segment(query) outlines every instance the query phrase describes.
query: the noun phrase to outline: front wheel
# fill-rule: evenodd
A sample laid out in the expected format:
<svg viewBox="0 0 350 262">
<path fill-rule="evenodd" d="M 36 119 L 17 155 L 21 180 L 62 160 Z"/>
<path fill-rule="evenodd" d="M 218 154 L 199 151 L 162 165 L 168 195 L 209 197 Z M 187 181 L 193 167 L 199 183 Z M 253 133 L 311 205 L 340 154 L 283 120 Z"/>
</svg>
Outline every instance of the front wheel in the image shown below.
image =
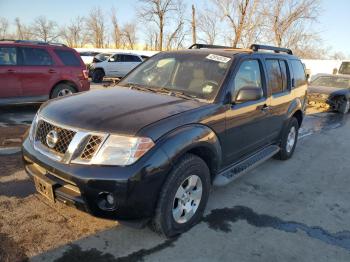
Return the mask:
<svg viewBox="0 0 350 262">
<path fill-rule="evenodd" d="M 155 231 L 168 237 L 172 237 L 186 231 L 199 222 L 202 216 L 208 200 L 210 187 L 210 172 L 205 162 L 198 156 L 191 154 L 185 154 L 178 162 L 170 173 L 161 191 L 154 217 L 151 224 L 151 228 Z"/>
<path fill-rule="evenodd" d="M 100 83 L 102 82 L 105 75 L 103 71 L 104 70 L 99 69 L 95 69 L 92 74 L 92 82 L 96 83 Z"/>
<path fill-rule="evenodd" d="M 280 152 L 274 157 L 281 160 L 286 160 L 290 158 L 293 154 L 297 143 L 298 137 L 299 124 L 296 118 L 292 117 L 289 121 L 288 125 L 284 130 L 282 134 L 280 148 L 281 146 Z"/>
</svg>

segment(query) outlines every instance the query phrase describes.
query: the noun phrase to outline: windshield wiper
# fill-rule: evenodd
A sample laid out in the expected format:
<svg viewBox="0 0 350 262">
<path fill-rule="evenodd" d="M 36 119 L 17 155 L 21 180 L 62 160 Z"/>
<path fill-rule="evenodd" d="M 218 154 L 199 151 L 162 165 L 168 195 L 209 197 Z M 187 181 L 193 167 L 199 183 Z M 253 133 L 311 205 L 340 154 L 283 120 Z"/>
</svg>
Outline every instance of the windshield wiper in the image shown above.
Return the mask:
<svg viewBox="0 0 350 262">
<path fill-rule="evenodd" d="M 175 96 L 181 98 L 188 99 L 192 99 L 190 100 L 196 99 L 196 96 L 190 95 L 185 93 L 181 91 L 175 90 L 173 90 L 169 88 L 162 87 L 155 90 L 156 92 L 167 93 L 168 95 Z"/>
<path fill-rule="evenodd" d="M 150 91 L 154 93 L 155 92 L 157 92 L 152 88 L 151 88 L 143 86 L 133 83 L 128 83 L 126 84 L 125 85 L 125 86 L 131 88 L 129 89 L 134 89 L 142 91 Z"/>
</svg>

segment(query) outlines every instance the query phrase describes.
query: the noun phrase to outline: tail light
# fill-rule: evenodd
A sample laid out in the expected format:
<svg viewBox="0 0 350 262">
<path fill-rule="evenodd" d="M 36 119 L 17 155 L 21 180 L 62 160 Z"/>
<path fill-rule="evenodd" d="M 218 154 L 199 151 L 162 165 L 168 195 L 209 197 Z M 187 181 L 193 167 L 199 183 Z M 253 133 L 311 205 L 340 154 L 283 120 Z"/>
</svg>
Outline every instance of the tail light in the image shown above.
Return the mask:
<svg viewBox="0 0 350 262">
<path fill-rule="evenodd" d="M 82 70 L 83 75 L 85 79 L 88 79 L 88 70 Z"/>
</svg>

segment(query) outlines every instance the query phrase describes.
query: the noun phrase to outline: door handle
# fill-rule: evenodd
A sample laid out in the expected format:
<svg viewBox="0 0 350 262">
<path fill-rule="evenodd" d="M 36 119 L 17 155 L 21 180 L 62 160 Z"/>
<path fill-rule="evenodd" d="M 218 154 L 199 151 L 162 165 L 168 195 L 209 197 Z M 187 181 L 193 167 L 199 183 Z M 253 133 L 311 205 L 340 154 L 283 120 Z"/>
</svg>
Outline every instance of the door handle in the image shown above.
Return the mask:
<svg viewBox="0 0 350 262">
<path fill-rule="evenodd" d="M 257 107 L 257 109 L 262 111 L 265 112 L 269 112 L 270 111 L 270 107 L 265 104 L 263 105 L 261 105 Z"/>
<path fill-rule="evenodd" d="M 14 73 L 17 72 L 13 69 L 8 69 L 7 72 L 10 73 Z"/>
<path fill-rule="evenodd" d="M 48 72 L 51 73 L 55 73 L 57 72 L 53 69 L 49 69 Z"/>
</svg>

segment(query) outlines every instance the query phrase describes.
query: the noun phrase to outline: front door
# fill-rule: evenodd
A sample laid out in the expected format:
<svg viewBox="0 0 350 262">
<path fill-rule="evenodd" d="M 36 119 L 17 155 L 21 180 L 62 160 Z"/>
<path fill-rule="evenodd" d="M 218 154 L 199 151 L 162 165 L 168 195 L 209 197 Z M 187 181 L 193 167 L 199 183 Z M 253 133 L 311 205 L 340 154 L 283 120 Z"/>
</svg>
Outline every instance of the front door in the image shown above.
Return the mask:
<svg viewBox="0 0 350 262">
<path fill-rule="evenodd" d="M 21 69 L 17 64 L 17 47 L 11 47 L 1 46 L 0 49 L 0 98 L 10 98 L 21 97 L 20 69 Z"/>
<path fill-rule="evenodd" d="M 226 165 L 236 162 L 243 157 L 252 153 L 256 150 L 268 143 L 270 135 L 271 129 L 268 124 L 270 116 L 269 108 L 270 100 L 268 97 L 265 81 L 263 77 L 262 62 L 258 59 L 251 59 L 242 61 L 236 74 L 231 82 L 232 87 L 231 92 L 233 99 L 233 103 L 227 111 L 226 114 L 226 138 L 224 144 L 224 160 Z M 234 102 L 234 100 L 238 93 L 238 91 L 245 87 L 251 87 L 262 88 L 264 95 L 261 99 L 254 101 L 250 101 L 238 104 Z"/>
</svg>

